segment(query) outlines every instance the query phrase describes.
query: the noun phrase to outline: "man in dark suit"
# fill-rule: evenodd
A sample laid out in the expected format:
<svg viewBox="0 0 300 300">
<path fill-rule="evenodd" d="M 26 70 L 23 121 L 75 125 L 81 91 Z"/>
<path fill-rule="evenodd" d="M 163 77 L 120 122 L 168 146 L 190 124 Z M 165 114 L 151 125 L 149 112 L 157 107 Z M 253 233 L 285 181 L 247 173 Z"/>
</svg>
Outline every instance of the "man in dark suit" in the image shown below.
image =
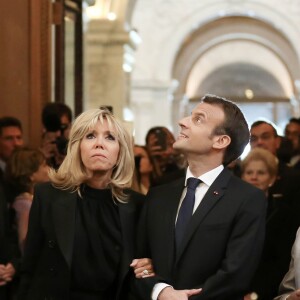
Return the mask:
<svg viewBox="0 0 300 300">
<path fill-rule="evenodd" d="M 4 173 L 7 161 L 9 160 L 14 150 L 23 145 L 22 128 L 21 122 L 17 119 L 13 117 L 2 117 L 0 120 L 0 300 L 11 299 L 13 293 L 14 293 L 17 286 L 17 281 L 15 279 L 19 263 L 20 254 L 18 246 L 17 231 L 12 227 L 11 213 L 9 209 L 9 203 L 12 199 L 11 198 L 12 194 L 4 180 Z"/>
<path fill-rule="evenodd" d="M 15 230 L 10 226 L 8 205 L 6 199 L 3 183 L 0 174 L 0 300 L 12 299 L 12 295 L 13 295 L 17 286 L 16 285 L 17 283 L 15 279 L 16 271 L 18 269 L 20 254 L 18 246 L 17 234 Z"/>
<path fill-rule="evenodd" d="M 174 148 L 180 151 L 186 156 L 189 166 L 187 170 L 186 177 L 169 184 L 152 188 L 149 193 L 139 226 L 138 253 L 140 257 L 146 255 L 152 259 L 156 276 L 133 282 L 132 290 L 139 299 L 156 299 L 160 300 L 171 299 L 214 299 L 231 300 L 242 299 L 253 275 L 261 255 L 264 237 L 266 201 L 262 192 L 234 176 L 225 166 L 235 159 L 241 154 L 249 140 L 249 130 L 243 115 L 237 106 L 226 99 L 212 95 L 205 95 L 189 116 L 179 122 L 181 129 L 179 136 L 174 144 Z M 178 226 L 182 227 L 181 212 L 187 199 L 185 186 L 191 177 L 199 178 L 201 182 L 195 192 L 193 211 L 191 218 L 187 221 L 182 238 L 177 236 Z M 144 275 L 151 274 L 148 270 L 144 270 Z"/>
</svg>

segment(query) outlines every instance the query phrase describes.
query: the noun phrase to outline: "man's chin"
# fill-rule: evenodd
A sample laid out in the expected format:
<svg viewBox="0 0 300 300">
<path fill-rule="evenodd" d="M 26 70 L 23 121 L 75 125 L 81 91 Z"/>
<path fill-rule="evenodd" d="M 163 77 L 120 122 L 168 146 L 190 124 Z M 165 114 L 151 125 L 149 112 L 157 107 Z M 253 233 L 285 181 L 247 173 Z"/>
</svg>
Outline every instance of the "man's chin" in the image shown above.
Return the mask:
<svg viewBox="0 0 300 300">
<path fill-rule="evenodd" d="M 176 140 L 174 144 L 173 143 L 173 147 L 175 150 L 182 151 L 184 147 L 183 148 L 182 141 L 180 140 Z"/>
</svg>

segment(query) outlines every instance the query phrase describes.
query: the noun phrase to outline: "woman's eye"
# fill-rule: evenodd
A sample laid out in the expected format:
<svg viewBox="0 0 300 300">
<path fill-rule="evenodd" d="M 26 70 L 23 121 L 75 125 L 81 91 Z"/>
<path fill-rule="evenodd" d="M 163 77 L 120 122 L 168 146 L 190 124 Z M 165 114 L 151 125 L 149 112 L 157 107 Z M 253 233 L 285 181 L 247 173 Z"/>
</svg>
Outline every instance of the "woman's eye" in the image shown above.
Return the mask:
<svg viewBox="0 0 300 300">
<path fill-rule="evenodd" d="M 259 171 L 258 174 L 261 175 L 265 175 L 267 173 L 263 171 Z"/>
<path fill-rule="evenodd" d="M 108 134 L 107 137 L 108 140 L 113 140 L 113 142 L 116 138 L 111 134 Z"/>
<path fill-rule="evenodd" d="M 96 136 L 92 133 L 88 133 L 86 136 L 87 139 L 91 139 L 95 137 Z"/>
</svg>

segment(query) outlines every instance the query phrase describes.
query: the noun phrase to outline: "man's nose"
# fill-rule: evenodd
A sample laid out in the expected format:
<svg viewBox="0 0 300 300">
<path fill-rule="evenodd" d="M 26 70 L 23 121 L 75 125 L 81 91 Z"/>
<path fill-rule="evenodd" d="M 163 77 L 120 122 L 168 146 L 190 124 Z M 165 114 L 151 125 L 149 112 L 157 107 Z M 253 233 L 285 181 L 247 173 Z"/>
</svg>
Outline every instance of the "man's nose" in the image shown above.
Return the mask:
<svg viewBox="0 0 300 300">
<path fill-rule="evenodd" d="M 23 145 L 23 140 L 18 138 L 15 138 L 13 141 L 14 145 L 18 147 Z"/>
<path fill-rule="evenodd" d="M 179 121 L 179 126 L 184 127 L 188 127 L 189 118 L 191 117 L 185 117 L 183 118 Z"/>
</svg>

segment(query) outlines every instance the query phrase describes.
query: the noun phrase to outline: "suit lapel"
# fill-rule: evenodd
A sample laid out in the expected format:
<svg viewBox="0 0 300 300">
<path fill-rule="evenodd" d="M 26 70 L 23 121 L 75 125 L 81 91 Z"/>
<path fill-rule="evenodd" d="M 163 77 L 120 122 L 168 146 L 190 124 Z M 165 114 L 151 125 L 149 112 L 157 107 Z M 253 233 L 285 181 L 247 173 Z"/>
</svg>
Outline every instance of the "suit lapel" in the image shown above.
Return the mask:
<svg viewBox="0 0 300 300">
<path fill-rule="evenodd" d="M 202 222 L 205 217 L 220 199 L 221 199 L 225 192 L 228 182 L 232 175 L 230 171 L 225 168 L 221 173 L 216 179 L 206 193 L 200 204 L 193 215 L 187 227 L 186 232 L 181 245 L 176 256 L 176 261 L 178 261 L 189 241 L 192 237 L 195 231 Z"/>
<path fill-rule="evenodd" d="M 56 198 L 53 202 L 52 210 L 54 223 L 55 231 L 57 238 L 58 244 L 66 261 L 70 267 L 71 265 L 73 245 L 74 241 L 75 227 L 75 215 L 76 205 L 77 193 L 72 193 L 64 191 L 59 191 L 55 196 Z"/>
</svg>

